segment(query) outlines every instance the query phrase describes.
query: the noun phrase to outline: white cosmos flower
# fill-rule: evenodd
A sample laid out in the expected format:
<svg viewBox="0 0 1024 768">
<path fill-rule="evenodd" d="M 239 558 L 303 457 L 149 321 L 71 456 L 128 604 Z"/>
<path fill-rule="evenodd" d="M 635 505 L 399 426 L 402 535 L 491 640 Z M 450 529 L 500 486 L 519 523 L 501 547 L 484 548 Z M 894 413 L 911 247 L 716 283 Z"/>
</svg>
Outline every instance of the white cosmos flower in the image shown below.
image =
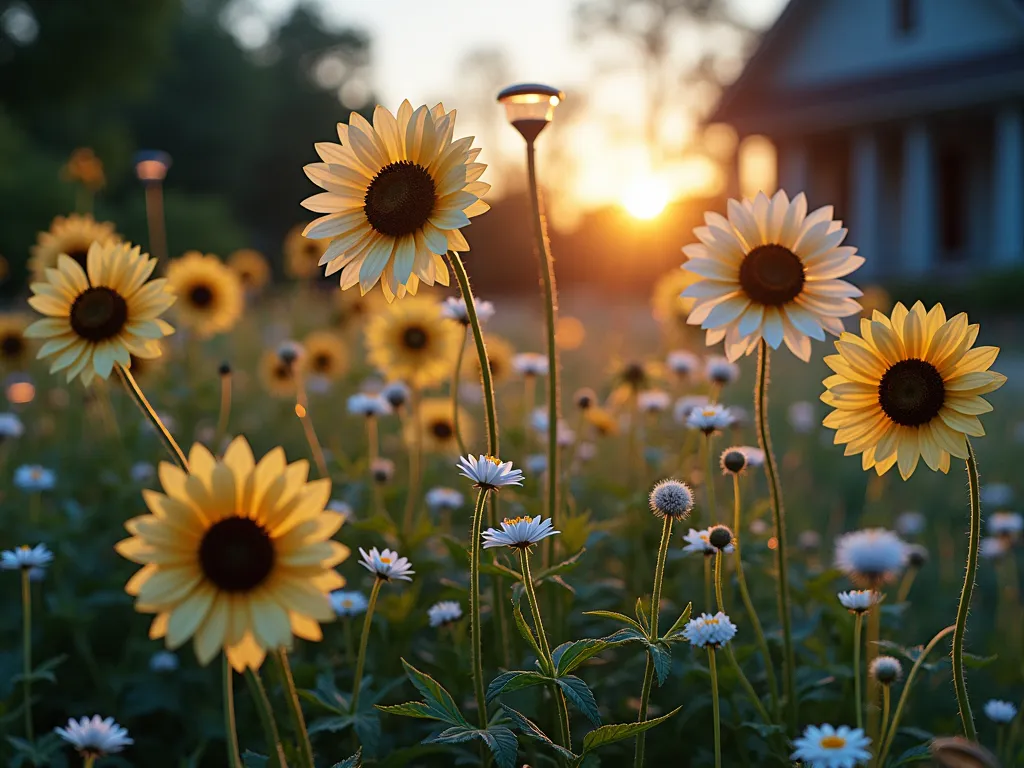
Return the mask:
<svg viewBox="0 0 1024 768">
<path fill-rule="evenodd" d="M 764 451 L 757 447 L 751 446 L 744 446 L 740 448 L 746 454 L 748 466 L 753 467 L 764 467 L 765 457 Z"/>
<path fill-rule="evenodd" d="M 15 486 L 22 490 L 33 492 L 51 490 L 55 487 L 56 481 L 55 473 L 51 470 L 38 465 L 22 465 L 15 470 L 14 479 Z"/>
<path fill-rule="evenodd" d="M 835 555 L 835 565 L 856 583 L 876 586 L 884 582 L 892 581 L 905 566 L 908 558 L 907 545 L 894 532 L 881 528 L 873 528 L 850 532 L 839 537 L 836 542 Z"/>
<path fill-rule="evenodd" d="M 987 717 L 994 722 L 1001 725 L 1010 723 L 1016 718 L 1017 712 L 1017 707 L 1012 703 L 1008 701 L 998 700 L 993 699 L 986 702 L 984 706 L 984 712 Z"/>
<path fill-rule="evenodd" d="M 684 553 L 694 553 L 708 555 L 715 555 L 718 550 L 710 543 L 710 528 L 703 529 L 699 531 L 691 528 L 684 538 L 687 543 L 683 548 Z M 722 551 L 726 553 L 731 553 L 735 551 L 734 545 L 730 542 Z"/>
<path fill-rule="evenodd" d="M 383 396 L 374 394 L 362 393 L 357 393 L 349 397 L 347 401 L 347 409 L 350 414 L 368 417 L 379 417 L 387 414 L 391 412 L 391 407 L 389 403 Z"/>
<path fill-rule="evenodd" d="M 527 471 L 532 475 L 541 475 L 546 472 L 547 466 L 547 456 L 543 453 L 535 453 L 527 456 L 525 463 Z"/>
<path fill-rule="evenodd" d="M 428 507 L 433 510 L 456 510 L 460 508 L 464 505 L 465 501 L 463 494 L 453 489 L 444 487 L 435 487 L 428 491 L 425 498 Z"/>
<path fill-rule="evenodd" d="M 506 518 L 500 524 L 500 529 L 490 528 L 483 532 L 482 536 L 484 548 L 492 548 L 502 546 L 521 549 L 526 548 L 550 536 L 560 533 L 560 531 L 554 530 L 550 519 L 543 520 L 539 515 L 534 518 L 527 517 Z"/>
<path fill-rule="evenodd" d="M 706 357 L 704 364 L 704 369 L 706 378 L 710 384 L 724 385 L 729 384 L 735 381 L 739 378 L 740 372 L 739 366 L 725 357 L 715 355 Z"/>
<path fill-rule="evenodd" d="M 522 470 L 514 469 L 511 461 L 502 462 L 495 457 L 482 455 L 478 456 L 470 454 L 459 459 L 458 467 L 461 475 L 473 481 L 476 487 L 484 489 L 494 490 L 511 485 L 522 485 L 523 475 Z"/>
<path fill-rule="evenodd" d="M 465 300 L 462 298 L 448 297 L 441 308 L 442 315 L 447 318 L 458 322 L 466 326 L 470 325 L 468 310 Z M 482 325 L 492 318 L 495 313 L 494 305 L 490 302 L 477 299 L 475 305 L 478 320 Z"/>
<path fill-rule="evenodd" d="M 727 357 L 732 361 L 754 350 L 762 339 L 775 350 L 784 342 L 797 357 L 807 362 L 810 357 L 810 338 L 824 340 L 826 331 L 838 336 L 843 330 L 841 318 L 859 313 L 861 306 L 854 300 L 862 291 L 841 279 L 865 263 L 853 247 L 840 246 L 847 232 L 838 221 L 832 221 L 833 209 L 828 205 L 808 215 L 806 199 L 802 192 L 791 201 L 781 189 L 770 199 L 761 192 L 752 200 L 728 200 L 728 219 L 716 213 L 705 213 L 706 225 L 693 230 L 700 243 L 686 246 L 683 250 L 688 259 L 681 268 L 701 278 L 686 288 L 682 295 L 696 300 L 687 322 L 707 329 L 706 342 L 709 347 L 724 340 Z"/>
<path fill-rule="evenodd" d="M 443 626 L 454 622 L 461 618 L 463 614 L 461 606 L 458 602 L 452 601 L 441 601 L 431 606 L 427 611 L 430 627 L 436 627 Z"/>
<path fill-rule="evenodd" d="M 872 758 L 869 749 L 871 740 L 865 736 L 863 730 L 842 726 L 837 729 L 830 725 L 824 724 L 820 726 L 808 726 L 801 737 L 793 741 L 794 751 L 790 758 L 797 761 L 802 761 L 809 768 L 853 768 Z"/>
<path fill-rule="evenodd" d="M 0 413 L 0 441 L 10 438 L 19 438 L 24 432 L 24 427 L 19 417 L 13 413 Z"/>
<path fill-rule="evenodd" d="M 640 392 L 637 397 L 637 406 L 640 411 L 648 413 L 660 413 L 665 411 L 671 406 L 671 399 L 668 393 L 662 390 L 653 389 Z"/>
<path fill-rule="evenodd" d="M 101 719 L 97 714 L 91 718 L 83 717 L 78 721 L 70 718 L 65 728 L 58 727 L 54 729 L 61 738 L 75 747 L 77 751 L 86 756 L 97 757 L 122 751 L 124 747 L 134 744 L 133 739 L 129 738 L 127 730 L 119 725 L 111 718 Z"/>
<path fill-rule="evenodd" d="M 720 611 L 713 616 L 707 613 L 688 621 L 683 631 L 683 637 L 695 647 L 703 648 L 708 646 L 719 647 L 730 641 L 736 634 L 737 628 L 731 621 L 727 615 Z"/>
<path fill-rule="evenodd" d="M 882 596 L 880 593 L 874 590 L 852 590 L 844 592 L 838 593 L 838 598 L 842 606 L 853 613 L 862 613 L 881 602 Z"/>
<path fill-rule="evenodd" d="M 519 353 L 514 356 L 512 362 L 513 369 L 519 374 L 525 376 L 547 376 L 549 369 L 547 356 L 536 353 Z"/>
<path fill-rule="evenodd" d="M 733 422 L 733 418 L 728 408 L 718 404 L 710 404 L 698 409 L 692 410 L 687 419 L 687 424 L 690 428 L 697 429 L 708 435 L 722 430 L 730 426 Z"/>
<path fill-rule="evenodd" d="M 684 350 L 675 350 L 669 352 L 666 359 L 667 367 L 674 373 L 680 376 L 688 376 L 693 374 L 699 369 L 699 359 L 697 355 L 691 352 Z"/>
<path fill-rule="evenodd" d="M 1003 536 L 1015 539 L 1019 538 L 1024 530 L 1024 518 L 1019 513 L 1013 512 L 997 512 L 988 518 L 987 522 L 989 534 L 993 536 Z"/>
<path fill-rule="evenodd" d="M 678 399 L 674 405 L 673 410 L 675 421 L 680 424 L 686 424 L 689 417 L 694 410 L 701 409 L 708 405 L 710 400 L 705 396 L 698 395 L 694 396 L 684 396 Z"/>
<path fill-rule="evenodd" d="M 34 547 L 23 545 L 12 550 L 3 551 L 0 555 L 0 569 L 7 570 L 15 570 L 39 568 L 44 568 L 52 562 L 54 555 L 44 544 L 39 544 Z"/>
<path fill-rule="evenodd" d="M 335 613 L 340 617 L 351 617 L 364 613 L 368 606 L 368 602 L 365 596 L 361 592 L 355 591 L 336 590 L 330 593 L 329 598 L 332 607 Z"/>
<path fill-rule="evenodd" d="M 379 552 L 375 546 L 368 553 L 360 547 L 361 560 L 360 564 L 383 581 L 399 580 L 412 581 L 411 575 L 415 574 L 408 559 L 404 557 L 399 557 L 398 553 L 389 549 Z"/>
</svg>

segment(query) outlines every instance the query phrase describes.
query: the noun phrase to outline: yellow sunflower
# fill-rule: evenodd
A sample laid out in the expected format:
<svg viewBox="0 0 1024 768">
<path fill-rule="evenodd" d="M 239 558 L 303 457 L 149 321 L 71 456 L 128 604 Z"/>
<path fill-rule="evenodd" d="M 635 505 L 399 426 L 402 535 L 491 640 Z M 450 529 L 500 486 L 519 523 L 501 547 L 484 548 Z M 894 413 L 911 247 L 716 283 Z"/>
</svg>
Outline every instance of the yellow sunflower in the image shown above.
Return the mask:
<svg viewBox="0 0 1024 768">
<path fill-rule="evenodd" d="M 267 284 L 271 276 L 269 264 L 261 253 L 253 249 L 238 249 L 231 253 L 227 260 L 227 266 L 234 271 L 246 291 L 257 292 Z"/>
<path fill-rule="evenodd" d="M 619 425 L 613 413 L 604 407 L 593 406 L 584 411 L 584 418 L 592 427 L 597 435 L 603 437 L 618 435 Z"/>
<path fill-rule="evenodd" d="M 96 376 L 107 379 L 115 363 L 128 366 L 132 355 L 142 358 L 153 358 L 161 353 L 156 341 L 173 332 L 173 328 L 159 316 L 175 302 L 164 279 L 148 280 L 156 265 L 156 260 L 127 243 L 95 242 L 89 247 L 86 271 L 67 255 L 59 255 L 57 268 L 46 270 L 46 281 L 32 283 L 33 296 L 28 300 L 31 306 L 46 317 L 35 322 L 25 330 L 25 337 L 45 340 L 38 354 L 38 358 L 55 357 L 50 373 L 66 369 L 68 382 L 79 375 L 86 385 Z"/>
<path fill-rule="evenodd" d="M 674 269 L 660 277 L 654 287 L 651 299 L 652 313 L 654 318 L 660 323 L 673 330 L 682 330 L 686 328 L 689 314 L 694 305 L 694 299 L 682 296 L 682 292 L 700 278 L 695 275 L 681 269 Z"/>
<path fill-rule="evenodd" d="M 408 444 L 413 445 L 417 438 L 417 426 L 424 450 L 433 453 L 457 455 L 459 448 L 455 433 L 454 412 L 450 398 L 427 398 L 421 403 L 418 418 L 405 420 L 405 438 Z M 468 413 L 459 407 L 459 425 L 464 443 L 468 446 L 472 444 L 475 435 Z"/>
<path fill-rule="evenodd" d="M 46 269 L 56 267 L 59 254 L 66 254 L 84 269 L 86 268 L 86 258 L 90 247 L 95 241 L 102 244 L 121 241 L 121 237 L 115 232 L 114 225 L 108 222 L 98 222 L 90 215 L 71 214 L 67 217 L 59 216 L 55 217 L 48 231 L 38 233 L 37 242 L 32 248 L 28 266 L 33 280 L 42 281 L 46 279 Z"/>
<path fill-rule="evenodd" d="M 304 459 L 287 465 L 283 449 L 275 448 L 257 463 L 245 437 L 237 437 L 219 461 L 199 443 L 190 449 L 188 473 L 169 463 L 160 464 L 159 476 L 163 492 L 142 491 L 150 514 L 131 519 L 124 525 L 132 536 L 115 545 L 120 555 L 143 566 L 127 583 L 125 592 L 136 597 L 136 611 L 155 615 L 149 637 L 164 638 L 168 648 L 178 648 L 191 637 L 199 663 L 208 664 L 222 648 L 235 670 L 258 669 L 268 651 L 291 647 L 293 636 L 316 641 L 322 638 L 320 623 L 334 619 L 328 592 L 344 586 L 344 579 L 332 569 L 347 558 L 349 549 L 331 539 L 345 520 L 341 514 L 325 510 L 332 486 L 329 479 L 308 481 L 308 464 Z"/>
<path fill-rule="evenodd" d="M 334 381 L 342 377 L 348 369 L 348 354 L 345 344 L 335 333 L 328 331 L 316 331 L 311 333 L 303 340 L 302 345 L 305 350 L 305 370 L 310 376 L 329 381 Z"/>
<path fill-rule="evenodd" d="M 783 341 L 800 360 L 810 360 L 810 338 L 824 340 L 826 331 L 838 336 L 843 330 L 841 318 L 859 313 L 861 307 L 853 298 L 862 295 L 858 288 L 840 278 L 852 273 L 865 261 L 853 247 L 840 245 L 848 232 L 833 217 L 831 205 L 808 214 L 805 196 L 799 193 L 791 202 L 781 189 L 771 200 L 761 192 L 754 200 L 728 201 L 728 219 L 716 213 L 705 213 L 706 225 L 693 230 L 700 243 L 686 246 L 683 250 L 688 259 L 681 268 L 701 278 L 683 291 L 683 295 L 696 300 L 687 323 L 705 328 L 708 347 L 724 340 L 726 356 L 732 361 L 755 350 L 762 339 L 775 350 Z"/>
<path fill-rule="evenodd" d="M 403 380 L 411 386 L 422 388 L 443 382 L 452 373 L 463 329 L 442 316 L 440 304 L 433 300 L 420 297 L 389 306 L 386 311 L 371 318 L 365 331 L 369 362 L 390 380 Z"/>
<path fill-rule="evenodd" d="M 181 257 L 170 262 L 167 271 L 168 286 L 178 297 L 176 311 L 181 323 L 203 338 L 229 331 L 243 314 L 243 295 L 242 284 L 236 273 L 212 254 L 204 255 L 196 251 L 188 251 Z"/>
<path fill-rule="evenodd" d="M 28 320 L 24 315 L 17 313 L 0 313 L 0 364 L 10 367 L 18 367 L 24 364 L 28 356 L 29 346 L 24 334 L 28 324 Z"/>
<path fill-rule="evenodd" d="M 951 456 L 967 459 L 966 437 L 985 435 L 978 416 L 993 409 L 981 396 L 1002 386 L 1007 377 L 989 370 L 1000 350 L 991 346 L 973 348 L 980 326 L 970 325 L 964 312 L 947 320 L 941 304 L 927 311 L 920 301 L 908 311 L 903 304 L 897 303 L 890 318 L 877 311 L 871 320 L 861 319 L 860 335 L 844 332 L 835 344 L 839 354 L 825 357 L 826 364 L 836 373 L 823 381 L 826 388 L 820 400 L 836 409 L 824 419 L 825 426 L 836 429 L 835 444 L 846 444 L 845 455 L 862 454 L 863 469 L 874 468 L 880 476 L 897 463 L 902 478 L 909 478 L 922 458 L 932 470 L 948 471 Z"/>
<path fill-rule="evenodd" d="M 286 236 L 284 244 L 285 265 L 285 271 L 288 276 L 297 279 L 307 279 L 319 274 L 319 263 L 329 243 L 329 239 L 317 239 L 303 237 L 303 225 L 299 224 L 292 228 Z"/>
<path fill-rule="evenodd" d="M 293 398 L 297 393 L 298 376 L 300 372 L 295 365 L 282 358 L 278 351 L 271 349 L 266 351 L 260 356 L 259 367 L 259 376 L 264 386 L 268 392 L 276 397 L 287 398 Z"/>
<path fill-rule="evenodd" d="M 512 361 L 515 354 L 515 349 L 505 338 L 492 334 L 485 334 L 485 341 L 492 379 L 495 386 L 509 379 L 514 373 Z M 465 354 L 472 357 L 473 365 L 464 367 L 464 376 L 476 380 L 480 379 L 480 369 L 479 358 L 472 340 L 470 338 Z"/>
<path fill-rule="evenodd" d="M 142 358 L 135 355 L 131 356 L 130 364 L 129 368 L 134 378 L 141 381 L 146 378 L 150 378 L 158 374 L 166 360 L 164 354 L 165 350 L 165 346 L 163 342 L 159 340 L 153 340 L 153 348 L 158 352 L 157 356 L 150 358 Z"/>
<path fill-rule="evenodd" d="M 415 294 L 420 283 L 448 285 L 449 277 L 444 257 L 448 250 L 465 251 L 470 248 L 459 229 L 470 224 L 469 218 L 485 212 L 489 207 L 481 198 L 491 186 L 478 180 L 487 166 L 475 162 L 480 150 L 471 149 L 472 137 L 453 141 L 455 112 L 446 112 L 440 103 L 431 109 L 423 105 L 415 109 L 405 100 L 395 115 L 380 105 L 374 110 L 373 125 L 353 111 L 348 125 L 338 123 L 340 145 L 323 142 L 315 145 L 322 162 L 308 165 L 304 169 L 310 180 L 326 191 L 306 199 L 301 205 L 323 215 L 307 226 L 303 234 L 315 238 L 332 238 L 323 258 L 328 276 L 339 271 L 342 290 L 358 285 L 364 294 L 379 282 L 389 302 L 408 293 Z"/>
</svg>

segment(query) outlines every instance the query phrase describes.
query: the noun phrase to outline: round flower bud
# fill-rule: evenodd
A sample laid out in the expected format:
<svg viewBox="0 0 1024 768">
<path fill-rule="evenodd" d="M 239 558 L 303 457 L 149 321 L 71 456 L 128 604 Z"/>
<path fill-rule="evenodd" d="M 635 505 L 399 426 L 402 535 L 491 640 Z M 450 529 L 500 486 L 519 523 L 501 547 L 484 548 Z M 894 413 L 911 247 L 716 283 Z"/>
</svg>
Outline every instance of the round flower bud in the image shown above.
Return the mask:
<svg viewBox="0 0 1024 768">
<path fill-rule="evenodd" d="M 659 518 L 669 517 L 675 520 L 685 519 L 690 513 L 694 505 L 693 491 L 684 483 L 673 479 L 665 479 L 656 484 L 650 494 L 649 501 L 652 512 Z"/>
<path fill-rule="evenodd" d="M 741 473 L 746 469 L 748 462 L 746 454 L 740 448 L 732 447 L 725 450 L 721 455 L 720 464 L 724 474 L 732 474 L 737 475 Z"/>
<path fill-rule="evenodd" d="M 377 458 L 371 464 L 371 473 L 375 481 L 380 484 L 388 483 L 394 475 L 395 467 L 394 462 L 388 459 L 382 458 Z"/>
<path fill-rule="evenodd" d="M 231 367 L 229 362 L 225 361 L 220 364 L 218 368 L 218 372 L 220 376 L 228 376 L 231 372 Z"/>
<path fill-rule="evenodd" d="M 593 389 L 587 388 L 578 389 L 574 396 L 575 406 L 581 410 L 586 410 L 597 404 L 597 394 Z"/>
<path fill-rule="evenodd" d="M 927 562 L 929 555 L 928 550 L 922 545 L 913 544 L 907 546 L 908 564 L 909 566 L 916 569 L 921 568 Z"/>
<path fill-rule="evenodd" d="M 878 656 L 871 664 L 869 668 L 869 675 L 878 682 L 883 685 L 890 685 L 902 678 L 902 665 L 896 658 L 889 656 Z"/>
<path fill-rule="evenodd" d="M 709 532 L 709 541 L 713 547 L 719 550 L 723 550 L 733 542 L 733 533 L 729 528 L 723 525 L 716 525 L 711 528 Z"/>
<path fill-rule="evenodd" d="M 277 354 L 281 362 L 289 366 L 294 365 L 302 356 L 304 350 L 300 344 L 294 341 L 287 341 L 280 345 L 277 350 Z"/>
</svg>

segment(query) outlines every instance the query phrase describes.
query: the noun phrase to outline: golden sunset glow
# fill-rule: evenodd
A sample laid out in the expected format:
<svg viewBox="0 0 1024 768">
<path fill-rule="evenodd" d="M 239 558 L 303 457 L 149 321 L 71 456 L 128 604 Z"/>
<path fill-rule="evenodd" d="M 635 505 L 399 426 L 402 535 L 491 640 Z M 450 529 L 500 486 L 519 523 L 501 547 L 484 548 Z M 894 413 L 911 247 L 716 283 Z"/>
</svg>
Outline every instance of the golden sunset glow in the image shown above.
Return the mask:
<svg viewBox="0 0 1024 768">
<path fill-rule="evenodd" d="M 637 180 L 625 188 L 621 203 L 629 214 L 638 219 L 647 220 L 657 217 L 664 209 L 669 202 L 670 189 L 664 180 L 654 177 L 645 177 Z"/>
</svg>

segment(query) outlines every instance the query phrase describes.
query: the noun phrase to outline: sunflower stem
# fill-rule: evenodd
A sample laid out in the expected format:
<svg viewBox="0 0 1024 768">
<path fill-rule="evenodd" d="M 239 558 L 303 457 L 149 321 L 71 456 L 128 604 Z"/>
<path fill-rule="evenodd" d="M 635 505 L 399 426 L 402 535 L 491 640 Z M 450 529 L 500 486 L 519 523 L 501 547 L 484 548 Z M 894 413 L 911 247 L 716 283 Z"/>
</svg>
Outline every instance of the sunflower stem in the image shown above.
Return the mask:
<svg viewBox="0 0 1024 768">
<path fill-rule="evenodd" d="M 662 588 L 667 555 L 671 539 L 673 520 L 671 515 L 664 515 L 662 535 L 657 556 L 652 593 L 649 641 L 654 644 L 659 640 L 659 630 L 658 626 Z M 644 722 L 647 718 L 649 699 L 653 684 L 654 670 L 651 653 L 648 653 L 638 712 L 638 722 Z M 634 768 L 643 768 L 645 753 L 645 732 L 637 735 L 635 746 Z"/>
<path fill-rule="evenodd" d="M 220 403 L 218 419 L 215 435 L 214 448 L 218 453 L 226 435 L 231 411 L 232 401 L 232 374 L 230 372 L 220 375 Z"/>
<path fill-rule="evenodd" d="M 795 661 L 792 637 L 785 518 L 781 488 L 778 477 L 775 457 L 772 450 L 767 408 L 770 353 L 767 343 L 762 339 L 759 347 L 755 395 L 755 406 L 759 445 L 765 456 L 764 465 L 769 488 L 775 528 L 779 610 L 782 627 L 786 700 L 789 718 L 790 731 L 795 733 L 798 717 L 798 706 L 795 677 Z"/>
<path fill-rule="evenodd" d="M 968 455 L 966 463 L 969 480 L 970 516 L 969 544 L 965 578 L 959 602 L 954 633 L 952 655 L 955 688 L 964 735 L 971 741 L 977 741 L 977 734 L 967 690 L 963 663 L 964 643 L 968 615 L 976 577 L 980 540 L 981 512 L 980 491 L 977 461 L 970 441 L 966 439 Z"/>
<path fill-rule="evenodd" d="M 372 588 L 363 623 L 356 664 L 352 695 L 349 710 L 350 715 L 355 715 L 358 710 L 359 699 L 363 673 L 365 665 L 366 655 L 373 615 L 383 580 L 377 577 Z"/>
<path fill-rule="evenodd" d="M 21 588 L 23 623 L 23 677 L 24 699 L 25 737 L 29 743 L 34 742 L 34 734 L 32 710 L 32 624 L 32 596 L 31 589 L 30 568 L 22 566 L 21 573 Z"/>
<path fill-rule="evenodd" d="M 188 463 L 184 453 L 149 402 L 129 370 L 120 364 L 114 364 L 126 388 L 142 412 L 149 420 L 164 443 L 167 449 L 175 459 L 181 468 L 188 472 Z"/>
<path fill-rule="evenodd" d="M 477 704 L 480 727 L 485 729 L 487 725 L 487 711 L 482 662 L 482 647 L 480 605 L 480 553 L 484 506 L 488 490 L 481 488 L 478 493 L 475 505 L 471 527 L 470 580 L 470 606 L 471 662 L 475 698 Z"/>
<path fill-rule="evenodd" d="M 246 668 L 245 677 L 250 689 L 250 693 L 254 701 L 264 734 L 269 755 L 268 760 L 268 768 L 287 768 L 279 733 L 271 704 L 262 681 L 258 674 L 250 668 Z"/>
<path fill-rule="evenodd" d="M 711 679 L 714 729 L 714 742 L 715 768 L 721 768 L 721 746 L 720 723 L 720 713 L 717 670 L 716 663 L 716 652 L 713 645 L 708 645 L 709 670 Z"/>
<path fill-rule="evenodd" d="M 299 754 L 303 765 L 307 768 L 315 768 L 314 756 L 300 702 L 286 651 L 282 648 L 277 650 L 274 655 L 285 687 L 285 702 L 290 714 L 295 732 Z"/>
<path fill-rule="evenodd" d="M 223 658 L 222 671 L 224 706 L 225 739 L 227 747 L 230 768 L 242 768 L 242 764 L 237 735 L 232 673 L 232 669 L 225 654 Z"/>
<path fill-rule="evenodd" d="M 464 333 L 456 357 L 455 366 L 451 383 L 451 397 L 453 416 L 453 424 L 455 436 L 459 451 L 460 457 L 467 454 L 466 447 L 462 435 L 459 414 L 459 385 L 466 344 L 466 336 Z"/>
<path fill-rule="evenodd" d="M 301 422 L 305 436 L 321 478 L 329 478 L 329 473 L 322 447 L 315 431 L 309 411 L 309 404 L 304 382 L 300 373 L 296 373 L 296 401 L 295 412 Z"/>
<path fill-rule="evenodd" d="M 854 700 L 856 712 L 856 722 L 858 728 L 863 729 L 863 714 L 864 704 L 861 698 L 861 679 L 860 658 L 861 634 L 863 619 L 862 611 L 855 614 L 853 650 L 854 694 Z"/>
</svg>

